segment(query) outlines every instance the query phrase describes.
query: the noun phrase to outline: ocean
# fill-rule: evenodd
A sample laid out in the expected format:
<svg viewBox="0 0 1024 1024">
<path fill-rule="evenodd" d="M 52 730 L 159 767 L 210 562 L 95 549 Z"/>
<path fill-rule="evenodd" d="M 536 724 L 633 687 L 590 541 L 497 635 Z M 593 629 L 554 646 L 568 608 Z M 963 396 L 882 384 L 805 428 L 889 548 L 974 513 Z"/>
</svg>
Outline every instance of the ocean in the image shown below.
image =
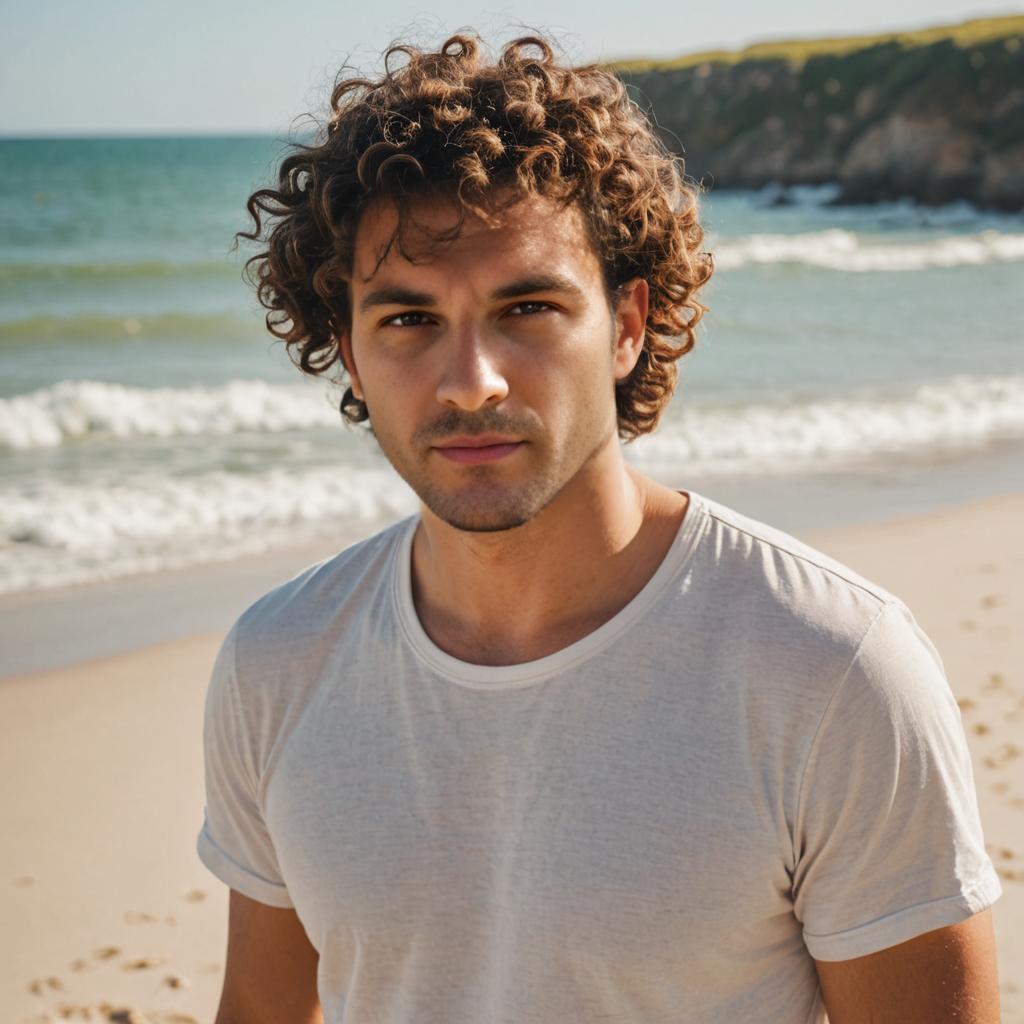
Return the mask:
<svg viewBox="0 0 1024 1024">
<path fill-rule="evenodd" d="M 264 327 L 263 314 L 241 272 L 248 245 L 231 252 L 234 231 L 250 227 L 244 205 L 251 190 L 270 181 L 287 143 L 273 138 L 129 138 L 0 141 L 0 594 L 44 589 L 211 561 L 368 530 L 416 509 L 415 499 L 362 431 L 341 425 L 338 391 L 302 377 Z M 1024 216 L 984 212 L 963 204 L 926 210 L 907 203 L 833 208 L 829 186 L 793 190 L 782 206 L 775 192 L 710 193 L 702 199 L 702 218 L 718 268 L 703 298 L 711 308 L 698 331 L 698 347 L 681 361 L 680 388 L 657 433 L 626 447 L 630 461 L 666 482 L 703 493 L 788 529 L 912 512 L 1024 485 Z"/>
</svg>

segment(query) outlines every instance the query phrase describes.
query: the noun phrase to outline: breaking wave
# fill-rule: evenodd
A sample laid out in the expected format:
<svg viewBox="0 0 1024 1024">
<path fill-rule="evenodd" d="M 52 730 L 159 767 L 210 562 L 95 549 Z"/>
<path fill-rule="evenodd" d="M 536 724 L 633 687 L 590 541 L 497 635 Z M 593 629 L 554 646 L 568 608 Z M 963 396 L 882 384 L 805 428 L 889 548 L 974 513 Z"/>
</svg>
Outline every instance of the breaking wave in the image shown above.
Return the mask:
<svg viewBox="0 0 1024 1024">
<path fill-rule="evenodd" d="M 668 419 L 656 434 L 641 439 L 629 448 L 649 458 L 673 457 L 711 472 L 749 467 L 757 471 L 767 464 L 821 462 L 896 451 L 955 446 L 1024 435 L 1024 376 L 957 377 L 922 386 L 902 395 L 823 400 L 794 403 L 690 408 Z M 316 385 L 277 384 L 256 380 L 236 380 L 217 386 L 148 389 L 98 381 L 69 380 L 37 391 L 0 400 L 0 449 L 27 451 L 110 437 L 122 439 L 267 433 L 341 427 L 337 394 Z"/>
<path fill-rule="evenodd" d="M 639 439 L 631 448 L 636 461 L 685 466 L 689 472 L 715 474 L 789 472 L 833 468 L 840 464 L 891 454 L 913 454 L 984 445 L 993 441 L 1024 437 L 1024 376 L 990 377 L 957 376 L 941 382 L 923 385 L 906 395 L 822 400 L 784 405 L 766 404 L 687 410 L 656 433 Z"/>
<path fill-rule="evenodd" d="M 219 471 L 183 478 L 147 474 L 122 483 L 71 484 L 47 479 L 19 489 L 0 489 L 0 594 L 115 578 L 135 573 L 220 561 L 345 532 L 343 527 L 362 524 L 368 528 L 417 508 L 413 494 L 391 470 L 329 467 L 297 473 L 282 469 L 247 475 Z"/>
<path fill-rule="evenodd" d="M 313 463 L 282 454 L 280 464 L 243 471 L 213 439 L 234 433 L 341 428 L 337 408 L 321 389 L 238 380 L 217 388 L 145 389 L 87 381 L 66 381 L 51 388 L 0 402 L 0 436 L 8 448 L 44 448 L 79 443 L 83 458 L 74 480 L 36 473 L 0 483 L 0 593 L 79 583 L 230 558 L 382 524 L 417 507 L 411 491 L 377 454 L 366 465 L 350 465 L 329 449 Z M 689 408 L 666 420 L 658 432 L 627 447 L 628 458 L 660 478 L 828 471 L 893 454 L 929 454 L 1024 437 L 1024 376 L 955 377 L 896 396 L 867 396 L 802 402 Z M 209 437 L 214 470 L 186 473 L 172 463 L 146 462 L 146 471 L 128 475 L 111 463 L 104 447 L 88 452 L 89 439 L 113 436 L 130 448 L 136 438 L 194 436 Z"/>
<path fill-rule="evenodd" d="M 971 234 L 949 235 L 925 241 L 906 242 L 876 241 L 874 237 L 842 229 L 829 229 L 824 231 L 795 234 L 758 234 L 722 241 L 712 248 L 718 270 L 729 270 L 751 265 L 794 263 L 848 272 L 902 272 L 973 265 L 1024 261 L 1024 234 L 1010 234 L 994 230 L 987 230 Z"/>
<path fill-rule="evenodd" d="M 0 448 L 22 451 L 54 447 L 94 437 L 134 438 L 208 435 L 219 436 L 247 432 L 279 432 L 341 425 L 336 399 L 329 400 L 323 389 L 292 385 L 277 385 L 257 380 L 235 380 L 219 386 L 150 389 L 90 380 L 64 380 L 53 386 L 0 401 Z"/>
</svg>

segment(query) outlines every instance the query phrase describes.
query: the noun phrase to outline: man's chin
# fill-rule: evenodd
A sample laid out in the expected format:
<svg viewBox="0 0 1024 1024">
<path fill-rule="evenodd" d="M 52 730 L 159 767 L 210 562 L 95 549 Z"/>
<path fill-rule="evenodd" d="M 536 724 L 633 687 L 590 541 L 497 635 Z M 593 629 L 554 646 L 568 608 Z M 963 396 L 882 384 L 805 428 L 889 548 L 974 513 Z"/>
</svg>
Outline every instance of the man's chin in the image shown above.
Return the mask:
<svg viewBox="0 0 1024 1024">
<path fill-rule="evenodd" d="M 435 517 L 454 529 L 468 533 L 497 533 L 515 529 L 525 525 L 535 517 L 536 513 L 520 509 L 502 509 L 493 507 L 482 509 L 456 508 L 439 503 L 425 502 L 426 506 Z"/>
<path fill-rule="evenodd" d="M 439 500 L 424 500 L 422 496 L 423 503 L 436 518 L 456 530 L 467 533 L 499 533 L 516 529 L 530 523 L 542 509 L 545 503 L 515 502 L 502 506 L 500 501 L 480 501 L 458 502 Z"/>
</svg>

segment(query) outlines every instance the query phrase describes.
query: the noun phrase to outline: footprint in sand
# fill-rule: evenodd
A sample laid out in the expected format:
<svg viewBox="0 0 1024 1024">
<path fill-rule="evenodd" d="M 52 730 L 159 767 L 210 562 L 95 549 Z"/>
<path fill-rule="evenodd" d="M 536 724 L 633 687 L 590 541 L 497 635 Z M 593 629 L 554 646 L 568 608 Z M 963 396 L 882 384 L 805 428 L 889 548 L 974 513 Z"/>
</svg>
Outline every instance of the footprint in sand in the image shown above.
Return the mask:
<svg viewBox="0 0 1024 1024">
<path fill-rule="evenodd" d="M 145 1013 L 135 1008 L 121 1007 L 116 1007 L 104 1003 L 98 1008 L 104 1019 L 111 1024 L 198 1024 L 197 1019 L 189 1014 L 173 1011 L 157 1011 Z M 83 1007 L 82 1009 L 91 1014 L 93 1007 Z M 93 1020 L 91 1015 L 86 1018 Z"/>
<path fill-rule="evenodd" d="M 167 956 L 145 956 L 135 958 L 126 962 L 122 966 L 122 970 L 146 970 L 165 965 L 168 961 Z"/>
<path fill-rule="evenodd" d="M 112 1024 L 153 1024 L 150 1017 L 133 1008 L 115 1008 L 103 1003 L 100 1009 L 106 1016 L 106 1020 Z"/>
<path fill-rule="evenodd" d="M 133 911 L 129 911 L 124 913 L 124 919 L 127 924 L 132 925 L 155 922 L 159 919 L 157 915 L 144 912 Z"/>
<path fill-rule="evenodd" d="M 1020 748 L 1012 743 L 1004 743 L 994 752 L 994 756 L 986 757 L 983 762 L 985 766 L 991 769 L 1002 769 L 1006 764 L 1020 756 Z"/>
<path fill-rule="evenodd" d="M 186 978 L 180 975 L 174 974 L 170 974 L 165 976 L 163 983 L 166 987 L 177 990 L 191 988 L 191 982 Z"/>
<path fill-rule="evenodd" d="M 34 877 L 28 875 L 16 877 L 13 881 L 13 885 L 20 887 L 27 887 L 33 885 L 35 881 Z"/>
<path fill-rule="evenodd" d="M 962 698 L 957 701 L 959 707 L 962 712 L 971 712 L 977 707 L 976 702 L 970 698 Z"/>
<path fill-rule="evenodd" d="M 976 623 L 972 620 L 961 620 L 959 624 L 962 629 L 966 631 L 974 631 L 976 628 Z"/>
<path fill-rule="evenodd" d="M 1000 595 L 990 594 L 984 596 L 981 598 L 980 607 L 983 609 L 990 609 L 999 606 L 1003 603 L 1003 599 Z"/>
<path fill-rule="evenodd" d="M 1006 782 L 997 782 L 990 784 L 989 791 L 996 795 L 1005 795 L 1009 790 L 1009 784 Z"/>
<path fill-rule="evenodd" d="M 982 689 L 986 692 L 993 692 L 1003 690 L 1005 686 L 1005 677 L 1000 673 L 994 672 L 989 675 L 988 680 Z"/>
<path fill-rule="evenodd" d="M 48 1023 L 56 1019 L 65 1020 L 78 1019 L 91 1022 L 97 1020 L 96 1013 L 96 1007 L 87 1005 L 60 1003 L 45 1017 L 37 1019 Z"/>
<path fill-rule="evenodd" d="M 986 735 L 991 731 L 989 726 L 981 721 L 972 725 L 972 730 L 975 735 L 981 736 Z"/>
<path fill-rule="evenodd" d="M 205 900 L 207 894 L 203 890 L 193 889 L 184 894 L 184 899 L 189 902 L 201 902 Z"/>
<path fill-rule="evenodd" d="M 121 953 L 120 948 L 115 946 L 105 946 L 94 951 L 93 955 L 95 959 L 107 960 L 117 956 Z"/>
<path fill-rule="evenodd" d="M 59 978 L 53 976 L 43 979 L 35 979 L 28 984 L 27 989 L 32 995 L 44 995 L 47 990 L 61 991 L 65 988 Z"/>
</svg>

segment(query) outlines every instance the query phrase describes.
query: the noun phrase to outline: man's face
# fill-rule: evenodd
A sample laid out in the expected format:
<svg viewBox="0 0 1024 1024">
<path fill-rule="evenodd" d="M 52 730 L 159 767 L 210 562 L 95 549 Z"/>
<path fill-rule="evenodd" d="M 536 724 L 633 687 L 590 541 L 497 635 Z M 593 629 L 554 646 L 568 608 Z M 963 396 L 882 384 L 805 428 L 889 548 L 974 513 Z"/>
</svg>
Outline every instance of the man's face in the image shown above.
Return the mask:
<svg viewBox="0 0 1024 1024">
<path fill-rule="evenodd" d="M 364 214 L 356 234 L 351 286 L 352 328 L 341 344 L 356 396 L 366 402 L 373 431 L 385 455 L 433 514 L 459 530 L 500 531 L 527 523 L 571 485 L 616 436 L 615 382 L 630 372 L 639 353 L 646 310 L 646 286 L 640 281 L 629 286 L 626 317 L 611 312 L 600 266 L 579 211 L 540 197 L 528 197 L 507 210 L 496 227 L 469 215 L 459 238 L 427 252 L 425 234 L 451 226 L 458 216 L 453 205 L 438 202 L 413 204 L 405 245 L 415 263 L 401 255 L 396 244 L 375 272 L 377 261 L 398 223 L 393 203 L 377 203 Z"/>
</svg>

